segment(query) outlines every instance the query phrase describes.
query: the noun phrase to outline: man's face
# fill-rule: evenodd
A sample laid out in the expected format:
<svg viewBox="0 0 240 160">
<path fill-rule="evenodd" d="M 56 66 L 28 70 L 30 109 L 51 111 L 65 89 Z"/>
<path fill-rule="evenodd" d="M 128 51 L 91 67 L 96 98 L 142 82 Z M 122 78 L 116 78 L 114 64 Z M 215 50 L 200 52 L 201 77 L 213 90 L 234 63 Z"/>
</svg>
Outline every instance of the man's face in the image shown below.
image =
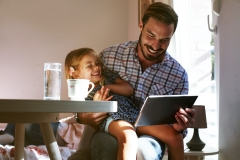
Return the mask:
<svg viewBox="0 0 240 160">
<path fill-rule="evenodd" d="M 139 48 L 138 50 L 138 54 L 140 57 L 140 59 L 144 59 L 150 61 L 156 61 L 161 62 L 163 59 L 166 51 L 170 43 L 170 41 L 174 31 L 174 25 L 173 23 L 169 25 L 166 24 L 162 22 L 158 21 L 151 17 L 150 17 L 147 23 L 146 23 L 144 27 L 141 21 L 140 25 L 141 33 L 139 39 L 140 50 Z"/>
</svg>

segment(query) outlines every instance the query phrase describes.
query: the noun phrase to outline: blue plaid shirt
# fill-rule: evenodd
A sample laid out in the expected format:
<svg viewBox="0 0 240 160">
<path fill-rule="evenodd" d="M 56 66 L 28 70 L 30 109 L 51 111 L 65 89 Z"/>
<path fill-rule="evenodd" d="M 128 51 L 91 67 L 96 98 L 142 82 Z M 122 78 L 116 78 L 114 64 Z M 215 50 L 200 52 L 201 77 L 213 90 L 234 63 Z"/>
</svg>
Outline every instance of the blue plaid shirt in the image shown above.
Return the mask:
<svg viewBox="0 0 240 160">
<path fill-rule="evenodd" d="M 134 94 L 132 97 L 133 101 L 140 109 L 143 104 L 147 96 L 152 95 L 173 95 L 188 94 L 188 77 L 186 72 L 184 68 L 173 58 L 166 52 L 164 60 L 160 63 L 155 64 L 149 67 L 142 73 L 141 67 L 138 56 L 136 52 L 138 41 L 130 41 L 125 43 L 112 46 L 103 50 L 100 54 L 101 59 L 107 68 L 114 71 L 117 71 L 122 79 L 130 83 L 134 89 Z"/>
</svg>

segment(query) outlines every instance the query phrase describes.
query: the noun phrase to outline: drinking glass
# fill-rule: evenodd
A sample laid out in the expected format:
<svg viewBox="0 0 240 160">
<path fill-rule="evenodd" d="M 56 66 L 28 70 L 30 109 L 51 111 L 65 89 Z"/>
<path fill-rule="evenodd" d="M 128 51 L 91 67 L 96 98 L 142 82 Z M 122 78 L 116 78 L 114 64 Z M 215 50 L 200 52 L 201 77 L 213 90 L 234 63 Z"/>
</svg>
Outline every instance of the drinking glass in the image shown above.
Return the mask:
<svg viewBox="0 0 240 160">
<path fill-rule="evenodd" d="M 44 100 L 60 100 L 61 88 L 61 63 L 44 63 Z"/>
</svg>

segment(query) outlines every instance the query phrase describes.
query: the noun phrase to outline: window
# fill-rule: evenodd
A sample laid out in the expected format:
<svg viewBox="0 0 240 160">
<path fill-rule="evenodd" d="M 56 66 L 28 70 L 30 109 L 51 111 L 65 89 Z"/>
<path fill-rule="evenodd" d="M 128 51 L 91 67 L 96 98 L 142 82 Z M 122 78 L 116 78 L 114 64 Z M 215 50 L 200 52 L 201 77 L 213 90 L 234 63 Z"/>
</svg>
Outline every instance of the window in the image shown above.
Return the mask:
<svg viewBox="0 0 240 160">
<path fill-rule="evenodd" d="M 208 29 L 207 22 L 207 15 L 211 15 L 211 0 L 180 0 L 173 0 L 173 6 L 179 17 L 178 27 L 170 45 L 169 49 L 169 53 L 180 62 L 181 65 L 185 68 L 188 73 L 189 79 L 189 94 L 195 94 L 199 95 L 199 96 L 195 104 L 204 105 L 206 110 L 208 128 L 204 129 L 199 129 L 199 134 L 201 139 L 209 146 L 213 147 L 218 148 L 218 115 L 216 102 L 216 98 L 214 72 L 214 50 L 212 34 Z M 193 129 L 188 129 L 189 132 L 187 136 L 184 141 L 185 145 L 192 137 Z M 215 156 L 208 156 L 204 158 L 208 160 L 214 160 L 218 158 Z"/>
</svg>

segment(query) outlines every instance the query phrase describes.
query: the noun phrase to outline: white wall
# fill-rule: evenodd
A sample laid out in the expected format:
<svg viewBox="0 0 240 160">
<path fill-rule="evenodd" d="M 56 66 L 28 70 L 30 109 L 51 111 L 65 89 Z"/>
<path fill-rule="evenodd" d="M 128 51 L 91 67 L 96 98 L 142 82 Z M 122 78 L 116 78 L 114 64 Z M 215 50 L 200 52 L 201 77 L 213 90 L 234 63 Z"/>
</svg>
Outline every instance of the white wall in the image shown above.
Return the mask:
<svg viewBox="0 0 240 160">
<path fill-rule="evenodd" d="M 130 0 L 128 1 L 129 7 L 128 24 L 128 39 L 130 40 L 134 40 L 132 41 L 138 40 L 140 34 L 140 30 L 138 26 L 139 22 L 138 13 L 138 0 Z"/>
<path fill-rule="evenodd" d="M 219 18 L 218 16 L 218 34 L 215 38 L 216 52 L 217 56 L 216 63 L 218 91 L 219 111 L 219 150 L 220 148 L 219 160 L 235 160 L 239 159 L 240 155 L 239 148 L 240 150 L 240 85 L 240 30 L 239 32 L 240 26 L 240 0 L 222 0 L 222 5 Z"/>
<path fill-rule="evenodd" d="M 65 56 L 72 50 L 82 47 L 91 47 L 98 52 L 108 46 L 128 40 L 128 0 L 123 0 L 119 1 L 113 0 L 40 0 L 36 1 L 28 0 L 0 0 L 0 98 L 43 99 L 43 62 L 59 62 L 64 65 Z M 62 92 L 61 99 L 68 99 L 66 89 L 66 82 L 63 71 L 62 86 Z M 61 68 L 64 70 L 64 66 Z"/>
</svg>

